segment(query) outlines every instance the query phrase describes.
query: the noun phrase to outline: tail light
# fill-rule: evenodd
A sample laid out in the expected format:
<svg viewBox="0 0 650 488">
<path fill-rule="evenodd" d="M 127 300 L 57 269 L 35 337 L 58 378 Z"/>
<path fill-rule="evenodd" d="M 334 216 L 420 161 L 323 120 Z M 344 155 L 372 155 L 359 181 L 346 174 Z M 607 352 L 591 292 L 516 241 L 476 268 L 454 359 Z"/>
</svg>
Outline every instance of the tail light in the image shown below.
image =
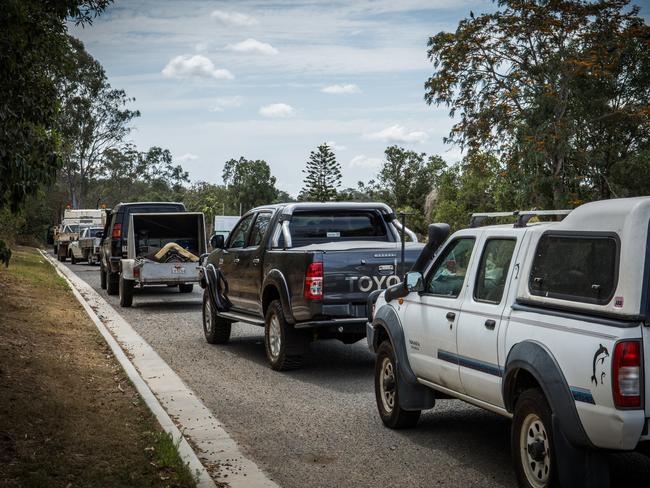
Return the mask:
<svg viewBox="0 0 650 488">
<path fill-rule="evenodd" d="M 622 341 L 616 344 L 612 365 L 613 365 L 613 387 L 614 403 L 617 408 L 641 408 L 641 361 L 641 345 L 640 341 L 635 340 L 633 341 Z"/>
<path fill-rule="evenodd" d="M 113 226 L 112 238 L 117 239 L 121 238 L 121 224 L 117 223 Z"/>
<path fill-rule="evenodd" d="M 315 300 L 322 299 L 323 295 L 323 262 L 314 262 L 309 265 L 307 269 L 304 286 L 304 295 L 307 300 Z"/>
</svg>

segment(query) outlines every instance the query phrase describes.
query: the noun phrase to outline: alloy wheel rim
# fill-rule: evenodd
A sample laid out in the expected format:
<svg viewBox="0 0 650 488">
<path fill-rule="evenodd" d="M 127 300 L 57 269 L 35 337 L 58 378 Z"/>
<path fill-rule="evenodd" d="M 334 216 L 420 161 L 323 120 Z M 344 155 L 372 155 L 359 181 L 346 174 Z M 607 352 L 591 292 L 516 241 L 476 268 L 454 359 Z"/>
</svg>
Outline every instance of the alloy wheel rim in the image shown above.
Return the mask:
<svg viewBox="0 0 650 488">
<path fill-rule="evenodd" d="M 277 315 L 273 315 L 270 322 L 269 331 L 269 345 L 270 353 L 273 359 L 277 359 L 280 353 L 281 345 L 281 337 L 280 324 Z"/>
<path fill-rule="evenodd" d="M 540 417 L 537 414 L 531 413 L 525 417 L 520 434 L 520 455 L 525 475 L 530 485 L 536 488 L 543 488 L 547 486 L 550 478 L 550 465 L 551 461 L 550 456 L 549 440 L 546 428 Z"/>
<path fill-rule="evenodd" d="M 380 389 L 380 395 L 384 409 L 387 413 L 391 413 L 395 404 L 395 375 L 392 361 L 388 357 L 384 357 L 382 363 L 380 371 L 380 379 L 379 383 Z"/>
</svg>

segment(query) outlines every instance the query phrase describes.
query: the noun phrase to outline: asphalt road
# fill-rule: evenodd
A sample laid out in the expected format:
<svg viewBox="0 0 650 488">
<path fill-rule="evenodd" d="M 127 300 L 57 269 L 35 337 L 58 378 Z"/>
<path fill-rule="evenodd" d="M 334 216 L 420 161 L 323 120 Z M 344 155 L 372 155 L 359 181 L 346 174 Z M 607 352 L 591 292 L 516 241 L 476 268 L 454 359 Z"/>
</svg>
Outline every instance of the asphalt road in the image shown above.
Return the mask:
<svg viewBox="0 0 650 488">
<path fill-rule="evenodd" d="M 407 431 L 392 431 L 383 426 L 376 411 L 373 382 L 374 355 L 368 351 L 365 340 L 348 347 L 334 340 L 313 343 L 302 370 L 285 373 L 274 372 L 266 364 L 262 328 L 239 323 L 234 325 L 230 343 L 226 345 L 209 345 L 204 340 L 201 322 L 201 289 L 197 286 L 192 294 L 180 294 L 176 288 L 159 287 L 136 290 L 132 309 L 120 309 L 117 297 L 110 297 L 99 287 L 99 267 L 67 263 L 69 267 L 103 296 L 142 336 L 197 394 L 249 456 L 278 483 L 285 488 L 322 487 L 429 487 L 433 486 L 470 487 L 516 487 L 509 449 L 509 420 L 455 400 L 441 400 L 432 410 L 424 412 L 417 427 Z"/>
</svg>

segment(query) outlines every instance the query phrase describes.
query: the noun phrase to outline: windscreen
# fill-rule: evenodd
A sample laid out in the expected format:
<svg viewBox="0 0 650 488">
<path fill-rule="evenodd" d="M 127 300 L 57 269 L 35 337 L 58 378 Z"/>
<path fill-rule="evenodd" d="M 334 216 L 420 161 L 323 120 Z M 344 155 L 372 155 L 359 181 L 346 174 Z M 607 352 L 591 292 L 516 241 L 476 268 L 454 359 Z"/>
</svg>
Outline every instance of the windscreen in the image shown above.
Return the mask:
<svg viewBox="0 0 650 488">
<path fill-rule="evenodd" d="M 383 218 L 379 212 L 373 211 L 298 211 L 293 214 L 289 227 L 294 246 L 316 243 L 357 240 L 392 241 Z"/>
</svg>

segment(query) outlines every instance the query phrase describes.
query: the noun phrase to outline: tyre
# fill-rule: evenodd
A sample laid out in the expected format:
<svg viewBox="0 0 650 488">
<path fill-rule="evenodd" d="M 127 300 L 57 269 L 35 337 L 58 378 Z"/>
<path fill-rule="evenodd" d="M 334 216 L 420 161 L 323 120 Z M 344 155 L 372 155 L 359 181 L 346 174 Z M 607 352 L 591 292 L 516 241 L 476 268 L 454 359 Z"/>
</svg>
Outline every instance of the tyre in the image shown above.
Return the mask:
<svg viewBox="0 0 650 488">
<path fill-rule="evenodd" d="M 557 472 L 557 463 L 553 441 L 552 422 L 551 410 L 545 397 L 539 389 L 530 389 L 523 392 L 518 399 L 515 408 L 511 432 L 511 447 L 514 465 L 518 483 L 521 488 L 554 488 L 559 486 Z"/>
<path fill-rule="evenodd" d="M 203 328 L 206 341 L 211 344 L 223 344 L 228 342 L 231 334 L 231 322 L 222 318 L 218 317 L 215 309 L 214 311 L 208 293 L 210 292 L 205 288 L 203 296 Z"/>
<path fill-rule="evenodd" d="M 131 307 L 133 301 L 134 285 L 134 280 L 124 279 L 120 274 L 119 283 L 119 302 L 121 307 Z"/>
<path fill-rule="evenodd" d="M 191 283 L 187 284 L 180 284 L 179 287 L 179 292 L 182 293 L 191 293 L 193 290 L 193 284 Z"/>
<path fill-rule="evenodd" d="M 401 429 L 413 427 L 417 424 L 421 414 L 421 410 L 405 410 L 400 407 L 399 402 L 399 392 L 397 386 L 397 369 L 394 350 L 390 341 L 384 341 L 378 348 L 375 367 L 375 393 L 376 401 L 380 417 L 384 425 L 392 429 Z"/>
<path fill-rule="evenodd" d="M 107 286 L 106 290 L 108 295 L 117 295 L 119 292 L 119 273 L 114 273 L 109 270 L 106 271 L 107 277 Z"/>
<path fill-rule="evenodd" d="M 59 255 L 58 258 L 60 262 L 66 262 L 66 256 L 64 255 Z"/>
<path fill-rule="evenodd" d="M 100 265 L 100 287 L 105 290 L 107 287 L 107 274 L 103 267 L 103 266 Z"/>
<path fill-rule="evenodd" d="M 294 329 L 285 319 L 282 306 L 279 300 L 274 300 L 268 307 L 265 319 L 265 346 L 267 358 L 270 366 L 273 370 L 280 371 L 285 371 L 299 368 L 302 364 L 302 354 L 303 354 L 308 342 L 307 336 L 302 334 Z"/>
<path fill-rule="evenodd" d="M 76 263 L 77 265 L 77 260 L 74 255 L 74 254 L 71 253 L 70 256 L 70 260 L 71 264 L 75 265 Z"/>
</svg>

